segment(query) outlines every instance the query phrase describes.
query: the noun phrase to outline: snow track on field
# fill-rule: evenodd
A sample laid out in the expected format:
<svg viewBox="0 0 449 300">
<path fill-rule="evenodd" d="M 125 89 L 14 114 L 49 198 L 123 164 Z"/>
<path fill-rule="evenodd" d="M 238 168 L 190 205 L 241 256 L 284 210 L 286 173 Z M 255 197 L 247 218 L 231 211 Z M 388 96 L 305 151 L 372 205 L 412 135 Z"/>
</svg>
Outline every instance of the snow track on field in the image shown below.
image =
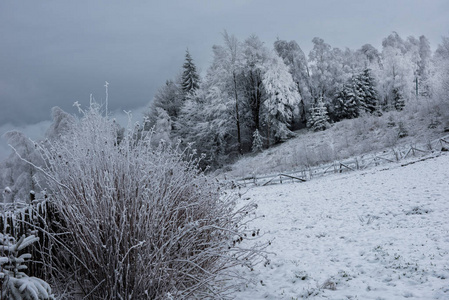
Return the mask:
<svg viewBox="0 0 449 300">
<path fill-rule="evenodd" d="M 443 155 L 403 166 L 399 164 L 390 164 L 366 170 L 343 174 L 337 174 L 306 182 L 252 188 L 241 198 L 254 200 L 258 205 L 258 215 L 263 216 L 253 224 L 264 233 L 263 239 L 273 240 L 268 250 L 277 254 L 270 256 L 271 262 L 269 266 L 258 265 L 253 272 L 240 267 L 236 270 L 252 282 L 233 295 L 237 299 L 414 299 L 449 299 L 449 155 Z"/>
</svg>

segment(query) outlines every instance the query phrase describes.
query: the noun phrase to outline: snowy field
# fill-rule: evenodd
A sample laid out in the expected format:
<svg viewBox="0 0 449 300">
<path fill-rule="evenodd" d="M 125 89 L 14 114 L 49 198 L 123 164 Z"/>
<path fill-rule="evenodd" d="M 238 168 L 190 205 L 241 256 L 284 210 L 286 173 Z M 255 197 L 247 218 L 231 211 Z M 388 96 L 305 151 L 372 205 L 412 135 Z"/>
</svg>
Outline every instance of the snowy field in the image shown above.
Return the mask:
<svg viewBox="0 0 449 300">
<path fill-rule="evenodd" d="M 242 198 L 254 200 L 258 205 L 257 213 L 261 217 L 255 221 L 255 226 L 265 233 L 263 239 L 273 240 L 268 250 L 274 253 L 268 266 L 258 265 L 253 272 L 240 267 L 238 271 L 251 282 L 233 295 L 237 299 L 384 299 L 449 299 L 449 154 L 443 154 L 438 157 L 415 162 L 410 161 L 399 164 L 389 164 L 366 170 L 343 174 L 337 174 L 303 183 L 276 185 L 249 189 Z"/>
</svg>

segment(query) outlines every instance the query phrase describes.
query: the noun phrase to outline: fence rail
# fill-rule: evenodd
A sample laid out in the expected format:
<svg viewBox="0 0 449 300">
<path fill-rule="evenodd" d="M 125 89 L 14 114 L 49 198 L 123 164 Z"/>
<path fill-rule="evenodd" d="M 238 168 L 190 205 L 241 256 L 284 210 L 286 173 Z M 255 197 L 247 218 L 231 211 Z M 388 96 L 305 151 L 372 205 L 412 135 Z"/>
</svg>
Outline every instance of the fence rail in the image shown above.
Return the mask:
<svg viewBox="0 0 449 300">
<path fill-rule="evenodd" d="M 439 151 L 449 151 L 449 135 L 441 138 L 418 145 L 413 145 L 395 148 L 384 151 L 380 154 L 375 154 L 363 155 L 352 158 L 311 167 L 304 167 L 303 169 L 287 172 L 272 174 L 258 175 L 254 174 L 233 180 L 228 180 L 232 186 L 248 187 L 251 186 L 265 186 L 271 184 L 281 184 L 285 182 L 304 182 L 316 177 L 320 177 L 331 174 L 347 172 L 366 169 L 373 166 L 377 166 L 382 164 L 398 162 L 412 156 L 416 157 L 421 156 Z"/>
</svg>

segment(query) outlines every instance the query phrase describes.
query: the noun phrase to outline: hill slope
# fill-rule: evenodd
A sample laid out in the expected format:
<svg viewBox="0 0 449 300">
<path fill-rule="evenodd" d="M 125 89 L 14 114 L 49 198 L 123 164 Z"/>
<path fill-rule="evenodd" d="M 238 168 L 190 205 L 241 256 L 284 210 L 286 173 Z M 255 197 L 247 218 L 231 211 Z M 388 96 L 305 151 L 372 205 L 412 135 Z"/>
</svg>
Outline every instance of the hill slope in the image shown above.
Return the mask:
<svg viewBox="0 0 449 300">
<path fill-rule="evenodd" d="M 390 164 L 362 171 L 332 175 L 303 183 L 287 184 L 253 188 L 247 191 L 243 198 L 254 200 L 258 205 L 258 215 L 262 217 L 253 224 L 264 233 L 263 239 L 271 240 L 272 244 L 268 250 L 273 252 L 270 265 L 256 267 L 252 272 L 242 268 L 236 270 L 253 283 L 233 295 L 237 299 L 299 299 L 303 298 L 328 299 L 449 299 L 449 222 L 449 155 L 444 154 L 415 163 L 411 161 L 407 164 Z"/>
<path fill-rule="evenodd" d="M 449 134 L 449 102 L 426 100 L 429 102 L 411 102 L 404 111 L 394 111 L 386 112 L 380 117 L 368 115 L 356 119 L 346 120 L 334 124 L 330 129 L 320 132 L 315 132 L 305 129 L 296 132 L 296 137 L 281 144 L 263 151 L 262 153 L 246 155 L 232 165 L 227 167 L 225 175 L 229 178 L 236 178 L 247 177 L 254 174 L 258 175 L 298 170 L 308 167 L 369 153 L 381 152 L 388 149 L 419 144 L 426 149 L 428 142 Z"/>
</svg>

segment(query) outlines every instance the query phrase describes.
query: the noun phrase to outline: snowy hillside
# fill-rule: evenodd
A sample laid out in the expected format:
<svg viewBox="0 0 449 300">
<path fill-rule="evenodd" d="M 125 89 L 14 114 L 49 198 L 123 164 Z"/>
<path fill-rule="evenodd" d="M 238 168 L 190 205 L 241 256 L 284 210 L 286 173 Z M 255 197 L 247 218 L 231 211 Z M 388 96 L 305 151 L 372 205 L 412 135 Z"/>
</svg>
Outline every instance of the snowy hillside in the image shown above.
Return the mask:
<svg viewBox="0 0 449 300">
<path fill-rule="evenodd" d="M 449 155 L 444 154 L 421 161 L 385 165 L 367 170 L 335 175 L 300 183 L 267 186 L 249 189 L 242 197 L 243 201 L 254 200 L 258 205 L 258 215 L 262 218 L 256 219 L 255 224 L 264 234 L 263 239 L 271 240 L 271 262 L 268 266 L 258 265 L 253 272 L 240 267 L 237 271 L 252 282 L 233 295 L 237 299 L 405 299 L 449 299 Z"/>
</svg>

